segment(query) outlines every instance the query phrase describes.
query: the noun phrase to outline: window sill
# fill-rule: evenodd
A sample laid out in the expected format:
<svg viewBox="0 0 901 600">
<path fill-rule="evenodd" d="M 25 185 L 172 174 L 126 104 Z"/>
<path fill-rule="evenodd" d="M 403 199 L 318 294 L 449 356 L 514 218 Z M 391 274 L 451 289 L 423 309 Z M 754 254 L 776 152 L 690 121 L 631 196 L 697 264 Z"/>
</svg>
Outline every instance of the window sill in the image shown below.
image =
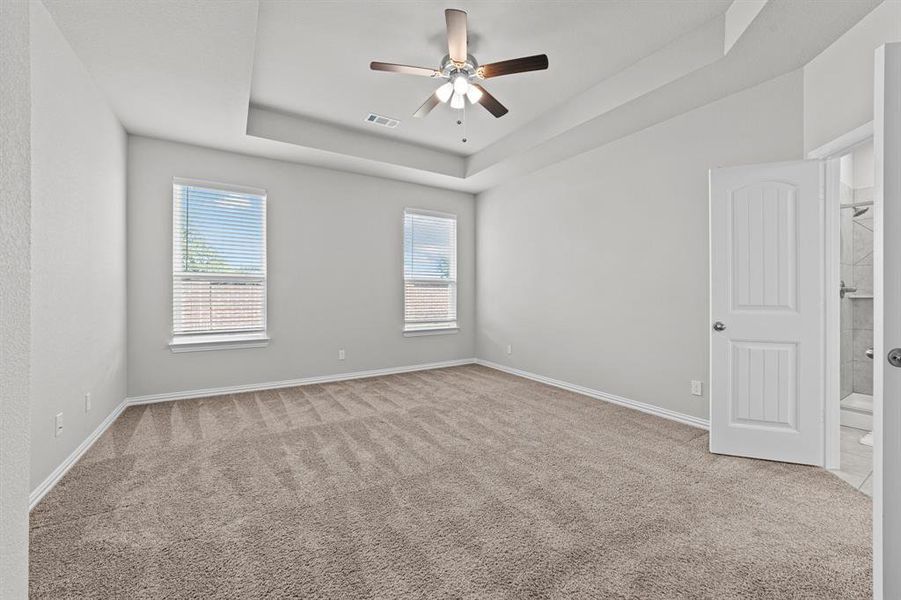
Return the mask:
<svg viewBox="0 0 901 600">
<path fill-rule="evenodd" d="M 413 337 L 435 335 L 439 335 L 454 334 L 458 333 L 459 329 L 458 327 L 440 327 L 442 328 L 422 329 L 418 329 L 404 330 L 402 334 L 406 337 Z"/>
<path fill-rule="evenodd" d="M 263 347 L 268 346 L 270 339 L 266 333 L 253 333 L 255 334 L 221 335 L 190 335 L 173 337 L 169 344 L 170 350 L 175 353 L 186 352 L 221 350 Z"/>
</svg>

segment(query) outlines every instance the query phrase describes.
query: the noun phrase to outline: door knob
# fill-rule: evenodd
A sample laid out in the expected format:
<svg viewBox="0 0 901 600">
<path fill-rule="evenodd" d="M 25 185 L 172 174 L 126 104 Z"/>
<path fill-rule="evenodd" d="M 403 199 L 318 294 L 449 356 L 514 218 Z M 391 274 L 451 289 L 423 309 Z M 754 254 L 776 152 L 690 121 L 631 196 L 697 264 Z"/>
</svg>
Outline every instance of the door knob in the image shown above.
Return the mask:
<svg viewBox="0 0 901 600">
<path fill-rule="evenodd" d="M 726 329 L 726 325 L 722 322 L 720 321 L 716 321 L 713 325 L 713 330 L 716 331 L 723 331 Z M 901 366 L 901 364 L 898 365 Z"/>
<path fill-rule="evenodd" d="M 865 356 L 870 359 L 872 360 L 874 357 L 874 350 L 873 348 L 869 348 L 865 350 Z"/>
<path fill-rule="evenodd" d="M 892 366 L 901 368 L 901 348 L 895 348 L 890 351 L 887 356 L 888 361 Z"/>
</svg>

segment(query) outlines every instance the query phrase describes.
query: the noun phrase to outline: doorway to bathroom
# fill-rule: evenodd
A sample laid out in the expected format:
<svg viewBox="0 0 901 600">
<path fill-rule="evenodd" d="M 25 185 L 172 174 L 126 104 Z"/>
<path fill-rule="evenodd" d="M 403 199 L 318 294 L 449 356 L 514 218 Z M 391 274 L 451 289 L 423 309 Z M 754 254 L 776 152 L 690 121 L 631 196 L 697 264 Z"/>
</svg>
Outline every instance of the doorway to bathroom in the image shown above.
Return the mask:
<svg viewBox="0 0 901 600">
<path fill-rule="evenodd" d="M 825 371 L 823 412 L 824 440 L 824 466 L 852 486 L 869 495 L 873 495 L 874 366 L 873 356 L 875 324 L 874 290 L 876 157 L 874 151 L 874 125 L 871 121 L 810 152 L 807 158 L 824 160 L 825 293 L 823 297 L 825 309 Z"/>
<path fill-rule="evenodd" d="M 840 364 L 838 397 L 827 398 L 827 404 L 838 401 L 840 426 L 839 465 L 833 472 L 852 486 L 872 496 L 873 449 L 873 397 L 874 297 L 873 276 L 874 254 L 874 186 L 875 170 L 873 140 L 868 138 L 840 157 L 838 171 L 839 247 L 838 252 L 840 281 L 837 292 L 839 299 L 839 326 Z"/>
</svg>

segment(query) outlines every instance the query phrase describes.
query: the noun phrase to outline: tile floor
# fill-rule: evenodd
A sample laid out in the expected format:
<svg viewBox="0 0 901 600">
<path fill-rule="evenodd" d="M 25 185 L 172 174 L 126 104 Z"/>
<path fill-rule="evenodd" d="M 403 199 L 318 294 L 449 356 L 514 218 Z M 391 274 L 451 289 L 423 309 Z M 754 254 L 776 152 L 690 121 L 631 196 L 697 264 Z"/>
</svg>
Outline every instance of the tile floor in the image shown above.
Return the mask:
<svg viewBox="0 0 901 600">
<path fill-rule="evenodd" d="M 872 496 L 872 447 L 858 443 L 860 438 L 867 434 L 865 430 L 841 426 L 841 469 L 832 470 L 833 474 L 867 495 Z"/>
<path fill-rule="evenodd" d="M 873 408 L 873 399 L 872 395 L 854 392 L 850 394 L 841 400 L 841 408 L 855 410 L 861 412 L 872 414 Z"/>
</svg>

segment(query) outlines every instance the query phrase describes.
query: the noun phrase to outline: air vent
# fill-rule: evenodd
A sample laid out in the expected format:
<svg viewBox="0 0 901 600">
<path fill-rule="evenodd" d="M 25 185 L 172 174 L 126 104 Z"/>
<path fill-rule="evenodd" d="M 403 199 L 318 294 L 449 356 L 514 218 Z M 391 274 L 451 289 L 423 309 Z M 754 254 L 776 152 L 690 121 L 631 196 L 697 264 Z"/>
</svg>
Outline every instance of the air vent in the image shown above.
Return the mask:
<svg viewBox="0 0 901 600">
<path fill-rule="evenodd" d="M 385 127 L 391 128 L 395 128 L 399 125 L 399 120 L 371 113 L 365 118 L 366 122 Z"/>
</svg>

